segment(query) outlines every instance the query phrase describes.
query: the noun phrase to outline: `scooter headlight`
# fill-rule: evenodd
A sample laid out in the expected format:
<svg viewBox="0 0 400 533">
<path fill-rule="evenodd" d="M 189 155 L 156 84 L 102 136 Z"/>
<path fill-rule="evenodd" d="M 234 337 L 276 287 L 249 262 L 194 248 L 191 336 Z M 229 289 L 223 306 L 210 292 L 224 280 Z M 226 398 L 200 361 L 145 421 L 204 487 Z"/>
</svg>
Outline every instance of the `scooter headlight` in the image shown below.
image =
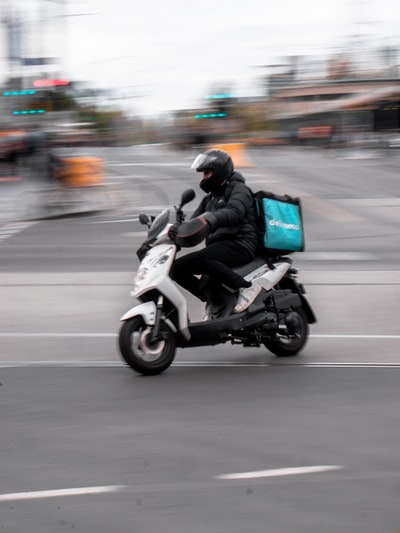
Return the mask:
<svg viewBox="0 0 400 533">
<path fill-rule="evenodd" d="M 133 289 L 131 292 L 133 296 L 135 292 L 142 290 L 144 286 L 154 274 L 154 270 L 159 266 L 167 262 L 170 258 L 172 253 L 175 247 L 171 246 L 168 249 L 163 249 L 160 253 L 156 254 L 151 254 L 146 256 L 140 265 L 133 283 Z"/>
<path fill-rule="evenodd" d="M 133 287 L 133 291 L 131 292 L 135 292 L 140 289 L 141 286 L 144 282 L 149 272 L 149 268 L 143 266 L 141 267 L 140 267 L 134 279 Z"/>
</svg>

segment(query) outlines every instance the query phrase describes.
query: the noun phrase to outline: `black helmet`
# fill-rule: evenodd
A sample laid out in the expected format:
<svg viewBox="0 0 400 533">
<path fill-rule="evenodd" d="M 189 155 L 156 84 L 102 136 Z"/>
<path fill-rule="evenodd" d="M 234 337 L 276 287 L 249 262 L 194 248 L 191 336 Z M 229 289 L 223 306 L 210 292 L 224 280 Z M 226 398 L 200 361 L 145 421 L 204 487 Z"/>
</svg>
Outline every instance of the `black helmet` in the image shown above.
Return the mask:
<svg viewBox="0 0 400 533">
<path fill-rule="evenodd" d="M 190 167 L 198 172 L 212 171 L 212 174 L 208 177 L 201 180 L 199 185 L 207 193 L 216 191 L 234 172 L 234 165 L 231 157 L 227 152 L 216 149 L 211 149 L 197 156 Z"/>
</svg>

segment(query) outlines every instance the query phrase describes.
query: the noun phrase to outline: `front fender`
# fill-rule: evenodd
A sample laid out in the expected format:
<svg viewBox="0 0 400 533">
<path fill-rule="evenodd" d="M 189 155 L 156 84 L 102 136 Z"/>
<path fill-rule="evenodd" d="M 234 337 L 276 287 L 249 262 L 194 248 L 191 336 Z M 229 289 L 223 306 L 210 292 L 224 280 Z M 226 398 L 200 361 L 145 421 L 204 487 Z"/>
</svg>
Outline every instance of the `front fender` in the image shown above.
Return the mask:
<svg viewBox="0 0 400 533">
<path fill-rule="evenodd" d="M 144 321 L 148 325 L 154 325 L 155 321 L 156 311 L 156 305 L 153 301 L 149 301 L 140 304 L 133 307 L 124 314 L 120 319 L 120 321 L 125 321 L 136 316 L 142 316 Z"/>
<path fill-rule="evenodd" d="M 140 304 L 133 307 L 124 314 L 120 319 L 120 321 L 125 321 L 132 318 L 136 316 L 142 316 L 143 319 L 146 325 L 150 325 L 150 326 L 155 324 L 156 309 L 156 305 L 153 301 L 149 301 Z M 172 331 L 177 332 L 177 330 L 173 323 L 169 320 L 166 320 L 167 325 L 168 324 Z M 190 335 L 188 328 L 183 331 L 184 338 L 189 339 Z"/>
</svg>

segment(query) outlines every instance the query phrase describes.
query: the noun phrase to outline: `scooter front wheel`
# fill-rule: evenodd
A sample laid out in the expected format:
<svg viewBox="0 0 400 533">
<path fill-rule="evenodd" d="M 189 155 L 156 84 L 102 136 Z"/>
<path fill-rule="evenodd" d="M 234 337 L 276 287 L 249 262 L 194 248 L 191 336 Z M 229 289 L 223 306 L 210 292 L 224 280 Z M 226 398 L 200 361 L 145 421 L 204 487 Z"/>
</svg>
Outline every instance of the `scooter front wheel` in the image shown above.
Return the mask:
<svg viewBox="0 0 400 533">
<path fill-rule="evenodd" d="M 162 326 L 164 330 L 163 338 L 155 342 L 151 342 L 151 336 L 152 330 L 150 326 L 146 325 L 142 317 L 134 317 L 123 322 L 119 334 L 119 347 L 123 360 L 134 370 L 144 375 L 154 375 L 159 374 L 166 370 L 172 363 L 174 359 L 176 351 L 176 346 L 175 335 L 165 323 Z"/>
</svg>

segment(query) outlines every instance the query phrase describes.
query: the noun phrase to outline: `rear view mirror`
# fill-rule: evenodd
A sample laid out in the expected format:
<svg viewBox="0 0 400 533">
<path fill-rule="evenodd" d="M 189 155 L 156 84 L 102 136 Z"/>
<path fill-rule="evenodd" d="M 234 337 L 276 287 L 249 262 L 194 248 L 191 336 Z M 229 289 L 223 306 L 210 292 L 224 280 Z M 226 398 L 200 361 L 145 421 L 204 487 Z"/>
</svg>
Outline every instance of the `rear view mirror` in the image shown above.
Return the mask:
<svg viewBox="0 0 400 533">
<path fill-rule="evenodd" d="M 139 221 L 141 225 L 151 226 L 150 225 L 150 219 L 147 214 L 142 214 L 144 213 L 140 214 L 139 215 Z"/>
<path fill-rule="evenodd" d="M 180 208 L 194 199 L 196 195 L 195 191 L 192 189 L 186 189 L 182 194 L 181 199 L 181 203 Z"/>
</svg>

